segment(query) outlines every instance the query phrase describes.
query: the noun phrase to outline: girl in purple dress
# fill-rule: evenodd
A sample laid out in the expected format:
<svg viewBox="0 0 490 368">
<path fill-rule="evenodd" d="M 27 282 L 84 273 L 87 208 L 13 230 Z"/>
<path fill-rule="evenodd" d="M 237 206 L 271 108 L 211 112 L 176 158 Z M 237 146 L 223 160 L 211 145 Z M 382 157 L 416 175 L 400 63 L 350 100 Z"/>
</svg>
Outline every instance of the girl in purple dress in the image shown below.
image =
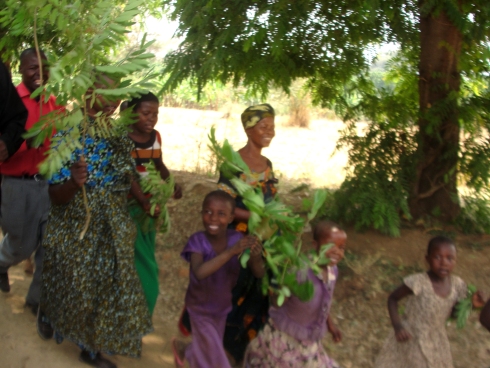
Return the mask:
<svg viewBox="0 0 490 368">
<path fill-rule="evenodd" d="M 226 318 L 232 307 L 231 291 L 237 281 L 240 268 L 238 257 L 247 247 L 251 249 L 250 258 L 247 264 L 255 276 L 261 278 L 264 274 L 264 266 L 262 258 L 262 247 L 257 238 L 249 236 L 244 237 L 240 232 L 228 229 L 228 225 L 234 220 L 235 200 L 225 192 L 217 190 L 210 193 L 205 197 L 202 207 L 202 219 L 205 230 L 194 234 L 190 237 L 181 255 L 186 261 L 190 262 L 190 280 L 185 299 L 185 304 L 190 318 L 193 340 L 189 345 L 174 339 L 172 345 L 176 366 L 181 368 L 186 358 L 191 368 L 230 367 L 223 345 L 223 337 L 225 328 Z"/>
<path fill-rule="evenodd" d="M 325 253 L 330 260 L 329 265 L 324 267 L 320 275 L 316 275 L 310 269 L 304 278 L 311 280 L 314 286 L 314 296 L 309 302 L 303 302 L 295 296 L 290 297 L 281 307 L 271 306 L 269 310 L 269 321 L 254 340 L 250 342 L 245 355 L 245 367 L 250 368 L 301 368 L 338 368 L 338 364 L 325 353 L 321 340 L 328 330 L 332 335 L 334 341 L 339 342 L 342 337 L 340 331 L 334 324 L 329 314 L 334 288 L 338 274 L 337 263 L 343 258 L 346 240 L 346 233 L 333 223 L 322 221 L 314 228 L 314 242 L 319 252 L 322 245 L 330 243 L 335 245 Z"/>
</svg>

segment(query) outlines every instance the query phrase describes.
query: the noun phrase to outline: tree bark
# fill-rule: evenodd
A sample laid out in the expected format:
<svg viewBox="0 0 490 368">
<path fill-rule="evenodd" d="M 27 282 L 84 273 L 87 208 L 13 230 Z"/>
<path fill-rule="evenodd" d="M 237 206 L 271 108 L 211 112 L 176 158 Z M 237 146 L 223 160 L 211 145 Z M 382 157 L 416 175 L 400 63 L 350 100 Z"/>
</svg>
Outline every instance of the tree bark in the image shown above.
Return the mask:
<svg viewBox="0 0 490 368">
<path fill-rule="evenodd" d="M 461 51 L 462 35 L 460 31 L 449 19 L 444 10 L 420 16 L 420 32 L 421 48 L 419 70 L 419 101 L 421 114 L 419 120 L 418 160 L 416 174 L 412 186 L 409 201 L 410 210 L 415 219 L 428 215 L 438 216 L 442 221 L 451 221 L 455 219 L 460 210 L 457 192 L 457 168 L 460 137 L 460 129 L 458 119 L 457 97 L 460 90 L 461 77 L 458 65 Z"/>
</svg>

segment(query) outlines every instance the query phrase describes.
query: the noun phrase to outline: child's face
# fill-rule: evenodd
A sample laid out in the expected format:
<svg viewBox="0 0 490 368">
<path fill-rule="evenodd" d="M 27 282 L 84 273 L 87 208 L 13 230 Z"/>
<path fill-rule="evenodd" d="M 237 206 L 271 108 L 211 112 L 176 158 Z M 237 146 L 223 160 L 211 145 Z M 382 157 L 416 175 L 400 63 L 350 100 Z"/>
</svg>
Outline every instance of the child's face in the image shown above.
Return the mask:
<svg viewBox="0 0 490 368">
<path fill-rule="evenodd" d="M 267 117 L 260 120 L 253 128 L 246 129 L 246 133 L 248 137 L 248 139 L 260 147 L 268 147 L 275 135 L 275 128 L 274 117 Z"/>
<path fill-rule="evenodd" d="M 151 133 L 155 126 L 158 120 L 159 106 L 158 102 L 150 101 L 143 101 L 140 105 L 136 111 L 136 113 L 138 116 L 138 121 L 134 124 L 132 126 L 134 130 L 142 134 L 147 134 Z"/>
<path fill-rule="evenodd" d="M 224 200 L 214 198 L 210 198 L 205 202 L 203 203 L 202 212 L 202 221 L 205 228 L 206 233 L 210 235 L 221 235 L 226 233 L 228 224 L 232 222 L 234 218 L 232 207 L 230 203 Z"/>
<path fill-rule="evenodd" d="M 329 266 L 337 265 L 343 258 L 344 256 L 347 237 L 345 232 L 341 230 L 339 230 L 332 232 L 327 232 L 321 235 L 317 242 L 318 252 L 321 246 L 327 244 L 332 243 L 335 245 L 325 252 L 325 257 L 329 258 L 330 260 Z"/>
<path fill-rule="evenodd" d="M 450 275 L 455 266 L 456 262 L 456 250 L 453 244 L 444 243 L 435 247 L 430 251 L 432 252 L 425 257 L 429 265 L 431 272 L 437 276 L 442 279 Z"/>
</svg>

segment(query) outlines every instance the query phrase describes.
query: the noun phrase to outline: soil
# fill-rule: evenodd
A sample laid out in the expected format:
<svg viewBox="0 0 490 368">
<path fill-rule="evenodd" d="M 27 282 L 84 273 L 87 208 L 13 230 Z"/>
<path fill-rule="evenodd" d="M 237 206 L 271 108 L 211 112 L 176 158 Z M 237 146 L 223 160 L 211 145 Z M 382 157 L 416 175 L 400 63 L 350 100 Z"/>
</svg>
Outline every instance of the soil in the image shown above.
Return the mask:
<svg viewBox="0 0 490 368">
<path fill-rule="evenodd" d="M 170 232 L 157 238 L 157 256 L 160 266 L 160 295 L 154 314 L 154 332 L 144 338 L 143 357 L 138 360 L 117 356 L 110 358 L 121 368 L 133 368 L 174 367 L 170 343 L 172 336 L 179 336 L 177 322 L 182 309 L 189 272 L 187 264 L 180 258 L 179 253 L 190 235 L 201 228 L 199 212 L 203 196 L 215 187 L 216 178 L 208 175 L 191 174 L 186 171 L 213 173 L 213 163 L 206 150 L 206 135 L 211 125 L 216 124 L 218 138 L 226 136 L 238 148 L 245 138 L 238 117 L 216 112 L 199 113 L 182 109 L 161 108 L 159 128 L 164 141 L 164 160 L 170 168 L 184 171 L 175 171 L 176 180 L 184 186 L 184 198 L 168 203 L 172 223 Z M 345 368 L 370 368 L 391 327 L 386 307 L 387 295 L 401 283 L 403 276 L 426 269 L 424 254 L 429 238 L 442 230 L 409 227 L 402 229 L 400 238 L 391 238 L 374 231 L 359 233 L 348 227 L 348 252 L 339 267 L 340 273 L 331 314 L 344 335 L 342 342 L 335 345 L 328 335 L 324 341 L 327 351 Z M 279 196 L 298 212 L 302 212 L 302 200 L 310 194 L 305 184 L 302 191 L 291 193 L 292 189 L 304 183 L 309 184 L 334 186 L 340 183 L 344 174 L 345 155 L 331 156 L 342 123 L 313 121 L 309 129 L 283 128 L 279 125 L 273 145 L 265 153 L 274 163 L 274 168 L 280 179 Z M 78 360 L 79 349 L 69 341 L 58 345 L 53 341 L 42 341 L 37 334 L 34 315 L 22 305 L 32 277 L 24 272 L 23 264 L 10 268 L 9 274 L 12 286 L 11 293 L 0 293 L 0 368 L 45 368 L 88 367 Z M 464 236 L 446 228 L 446 233 L 455 238 L 458 248 L 458 263 L 454 273 L 481 289 L 485 295 L 490 296 L 490 236 Z M 453 321 L 447 327 L 456 368 L 488 368 L 490 359 L 490 333 L 478 324 L 478 313 L 473 313 L 464 329 L 457 330 Z M 305 232 L 303 244 L 311 243 L 311 232 Z"/>
<path fill-rule="evenodd" d="M 405 228 L 400 238 L 391 238 L 372 231 L 360 233 L 348 228 L 348 252 L 340 267 L 340 275 L 336 290 L 332 313 L 343 335 L 342 343 L 334 344 L 329 336 L 325 338 L 324 343 L 330 355 L 346 368 L 367 368 L 373 366 L 373 361 L 390 329 L 386 303 L 389 292 L 399 285 L 404 276 L 425 269 L 424 253 L 427 241 L 435 232 L 416 228 Z M 160 295 L 153 319 L 155 332 L 144 338 L 143 357 L 138 360 L 117 356 L 111 358 L 120 368 L 139 367 L 173 367 L 173 359 L 170 346 L 171 337 L 179 335 L 177 323 L 182 307 L 189 273 L 187 264 L 178 256 L 189 235 L 201 228 L 199 210 L 203 195 L 215 187 L 215 178 L 182 172 L 176 172 L 177 181 L 184 184 L 185 197 L 169 204 L 172 226 L 170 233 L 158 237 L 158 257 L 160 265 Z M 11 293 L 1 293 L 0 299 L 0 367 L 5 368 L 45 368 L 86 367 L 78 359 L 79 350 L 74 344 L 67 342 L 57 345 L 54 340 L 44 341 L 37 336 L 34 316 L 24 306 L 24 298 L 32 276 L 24 273 L 23 264 L 10 269 Z M 456 368 L 486 368 L 490 359 L 490 333 L 479 325 L 477 313 L 473 313 L 464 329 L 458 330 L 452 321 L 447 327 Z M 458 264 L 455 272 L 468 282 L 476 285 L 488 296 L 490 292 L 490 236 L 467 236 L 452 234 L 456 239 L 458 247 Z M 301 212 L 301 201 L 309 192 L 289 193 L 296 183 L 282 181 L 279 192 L 282 199 Z M 311 232 L 304 233 L 304 244 L 311 242 Z"/>
</svg>

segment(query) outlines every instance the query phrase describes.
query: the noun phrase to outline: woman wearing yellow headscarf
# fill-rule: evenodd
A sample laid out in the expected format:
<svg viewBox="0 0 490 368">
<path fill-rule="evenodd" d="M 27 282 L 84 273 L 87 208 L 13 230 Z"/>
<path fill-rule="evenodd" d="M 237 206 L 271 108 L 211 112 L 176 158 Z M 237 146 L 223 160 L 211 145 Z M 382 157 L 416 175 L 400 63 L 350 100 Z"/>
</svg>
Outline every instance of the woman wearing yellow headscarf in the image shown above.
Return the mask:
<svg viewBox="0 0 490 368">
<path fill-rule="evenodd" d="M 268 297 L 264 297 L 261 290 L 261 280 L 254 277 L 248 269 L 242 268 L 236 285 L 232 292 L 233 296 L 233 309 L 228 316 L 224 340 L 224 346 L 237 363 L 242 361 L 244 353 L 249 341 L 255 337 L 266 321 L 269 304 Z M 274 110 L 268 103 L 248 107 L 241 115 L 242 124 L 249 141 L 238 152 L 244 161 L 250 169 L 250 174 L 240 173 L 239 178 L 250 185 L 261 188 L 266 202 L 270 201 L 276 193 L 275 185 L 278 180 L 274 177 L 271 160 L 262 155 L 262 149 L 269 146 L 275 135 Z M 221 174 L 218 184 L 218 188 L 227 192 L 235 198 L 236 202 L 235 217 L 234 221 L 230 226 L 238 231 L 247 232 L 247 225 L 250 214 L 241 197 L 231 183 Z"/>
<path fill-rule="evenodd" d="M 224 338 L 224 347 L 237 364 L 242 361 L 249 341 L 253 339 L 266 322 L 269 308 L 268 297 L 263 295 L 261 289 L 261 280 L 254 277 L 248 268 L 241 268 L 239 278 L 236 285 L 232 291 L 232 302 L 233 308 L 227 318 L 227 323 Z M 237 176 L 245 182 L 255 187 L 261 187 L 265 202 L 272 200 L 276 193 L 275 185 L 278 181 L 274 176 L 271 161 L 262 155 L 262 149 L 269 146 L 275 135 L 274 110 L 268 103 L 248 107 L 241 115 L 242 124 L 248 139 L 247 144 L 238 151 L 240 155 L 249 168 L 251 173 L 241 173 Z M 244 204 L 242 198 L 228 179 L 221 175 L 218 184 L 219 189 L 225 191 L 235 198 L 236 205 L 234 222 L 230 223 L 230 228 L 246 233 L 248 220 L 250 216 L 250 212 Z M 178 324 L 182 333 L 186 336 L 190 330 L 190 323 L 188 314 L 184 311 Z"/>
</svg>

